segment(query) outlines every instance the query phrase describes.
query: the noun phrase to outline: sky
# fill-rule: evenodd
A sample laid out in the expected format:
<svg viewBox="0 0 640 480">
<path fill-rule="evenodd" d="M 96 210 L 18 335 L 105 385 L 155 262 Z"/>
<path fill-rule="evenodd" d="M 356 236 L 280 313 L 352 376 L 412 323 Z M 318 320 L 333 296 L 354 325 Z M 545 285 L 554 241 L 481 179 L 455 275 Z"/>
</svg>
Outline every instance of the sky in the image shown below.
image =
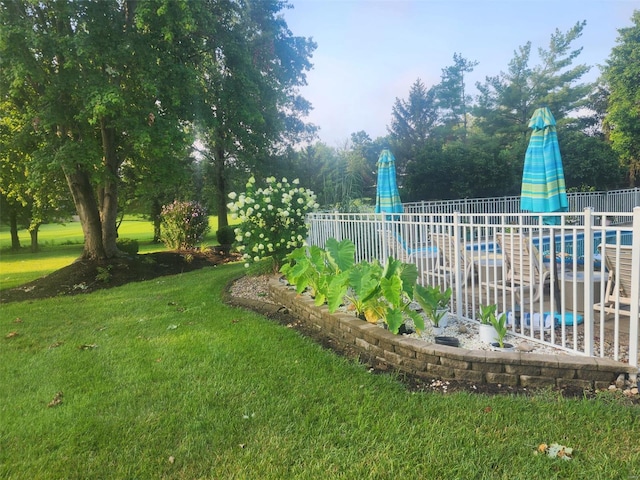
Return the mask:
<svg viewBox="0 0 640 480">
<path fill-rule="evenodd" d="M 601 74 L 598 65 L 604 65 L 618 37 L 618 29 L 631 26 L 631 17 L 635 9 L 640 10 L 639 0 L 297 0 L 288 0 L 293 9 L 284 10 L 284 17 L 293 35 L 311 38 L 318 44 L 311 60 L 315 67 L 307 74 L 307 85 L 300 89 L 301 95 L 312 103 L 314 109 L 306 120 L 320 127 L 319 139 L 331 147 L 342 148 L 353 132 L 364 131 L 373 139 L 386 135 L 395 98 L 406 99 L 412 85 L 419 77 L 428 88 L 439 82 L 442 69 L 453 64 L 454 52 L 479 63 L 468 76 L 469 94 L 476 94 L 475 83 L 506 70 L 516 50 L 530 41 L 533 45 L 530 66 L 537 65 L 537 48 L 547 48 L 552 34 L 558 29 L 564 33 L 580 21 L 587 20 L 582 36 L 572 44 L 573 48 L 584 48 L 574 65 L 585 63 L 593 67 L 584 80 L 593 81 Z"/>
</svg>

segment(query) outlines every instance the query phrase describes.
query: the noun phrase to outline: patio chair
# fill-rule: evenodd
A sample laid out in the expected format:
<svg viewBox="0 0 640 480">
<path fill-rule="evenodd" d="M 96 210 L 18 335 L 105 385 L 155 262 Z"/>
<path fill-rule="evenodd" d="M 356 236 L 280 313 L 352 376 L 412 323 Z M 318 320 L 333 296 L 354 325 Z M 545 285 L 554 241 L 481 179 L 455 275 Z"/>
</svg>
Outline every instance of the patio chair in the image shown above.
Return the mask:
<svg viewBox="0 0 640 480">
<path fill-rule="evenodd" d="M 417 264 L 419 258 L 425 258 L 431 260 L 435 254 L 435 250 L 431 247 L 422 245 L 412 246 L 407 245 L 403 238 L 397 233 L 390 229 L 386 229 L 378 231 L 386 241 L 388 253 L 395 258 L 405 263 L 412 263 Z"/>
<path fill-rule="evenodd" d="M 630 311 L 623 307 L 630 307 L 631 303 L 631 289 L 632 273 L 631 269 L 632 255 L 632 247 L 623 245 L 619 247 L 619 267 L 617 270 L 616 259 L 616 249 L 614 246 L 604 249 L 604 258 L 606 267 L 608 271 L 608 277 L 605 289 L 605 295 L 602 302 L 594 304 L 594 309 L 599 311 L 603 310 L 606 313 L 613 314 L 617 311 L 621 315 L 630 316 Z M 600 245 L 598 250 L 603 251 L 602 245 Z"/>
<path fill-rule="evenodd" d="M 456 264 L 456 257 L 458 257 L 459 264 L 464 273 L 462 277 L 465 283 L 469 280 L 472 274 L 474 265 L 472 260 L 463 247 L 459 249 L 456 244 L 455 237 L 445 233 L 430 233 L 431 243 L 438 249 L 439 261 L 434 271 L 434 275 L 444 280 L 446 284 L 453 283 L 457 277 Z"/>
<path fill-rule="evenodd" d="M 545 265 L 537 248 L 530 243 L 529 239 L 518 233 L 506 233 L 504 234 L 496 234 L 496 241 L 501 249 L 506 269 L 506 276 L 502 283 L 505 289 L 510 291 L 515 295 L 518 302 L 522 304 L 522 293 L 529 297 L 531 302 L 536 302 L 541 296 L 545 283 L 550 282 L 550 273 Z"/>
</svg>

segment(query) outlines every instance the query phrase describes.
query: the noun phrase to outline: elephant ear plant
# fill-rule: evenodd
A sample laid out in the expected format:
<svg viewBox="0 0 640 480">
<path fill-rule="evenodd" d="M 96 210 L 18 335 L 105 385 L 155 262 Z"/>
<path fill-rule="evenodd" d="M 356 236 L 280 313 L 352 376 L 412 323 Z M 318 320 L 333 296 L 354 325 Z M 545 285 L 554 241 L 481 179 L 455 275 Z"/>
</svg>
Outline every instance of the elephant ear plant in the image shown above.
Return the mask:
<svg viewBox="0 0 640 480">
<path fill-rule="evenodd" d="M 407 264 L 390 257 L 383 268 L 377 260 L 372 263 L 364 262 L 354 265 L 355 245 L 349 240 L 338 241 L 330 237 L 326 243 L 324 250 L 316 246 L 299 248 L 290 253 L 280 270 L 290 284 L 295 286 L 297 292 L 301 293 L 308 288 L 315 299 L 315 305 L 322 305 L 326 302 L 330 312 L 334 312 L 345 300 L 352 304 L 358 316 L 364 316 L 367 321 L 375 323 L 381 320 L 385 322 L 391 332 L 398 333 L 406 315 L 413 318 L 417 330 L 424 330 L 424 321 L 421 315 L 409 308 L 412 301 L 413 290 L 418 274 L 417 267 L 413 264 Z"/>
<path fill-rule="evenodd" d="M 355 253 L 355 245 L 348 238 L 340 242 L 333 238 L 326 241 L 325 249 L 315 246 L 298 248 L 289 254 L 285 259 L 286 263 L 280 269 L 289 283 L 295 286 L 297 293 L 301 293 L 308 289 L 314 298 L 316 305 L 322 305 L 326 302 L 331 312 L 335 311 L 341 304 L 348 288 L 349 272 L 354 263 Z"/>
<path fill-rule="evenodd" d="M 414 299 L 422 308 L 427 316 L 432 322 L 434 327 L 439 327 L 439 323 L 447 313 L 447 308 L 451 297 L 452 291 L 450 287 L 443 291 L 437 286 L 426 285 L 424 287 L 417 283 L 414 288 Z"/>
</svg>

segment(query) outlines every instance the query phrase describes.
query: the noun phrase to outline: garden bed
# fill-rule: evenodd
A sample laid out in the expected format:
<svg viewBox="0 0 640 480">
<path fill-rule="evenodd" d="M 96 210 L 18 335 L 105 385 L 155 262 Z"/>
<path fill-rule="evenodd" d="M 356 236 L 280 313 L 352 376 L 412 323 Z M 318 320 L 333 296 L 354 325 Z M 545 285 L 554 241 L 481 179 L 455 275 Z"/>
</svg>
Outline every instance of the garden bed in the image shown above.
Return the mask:
<svg viewBox="0 0 640 480">
<path fill-rule="evenodd" d="M 406 335 L 397 335 L 357 318 L 353 314 L 342 312 L 331 314 L 326 306 L 317 307 L 311 298 L 299 295 L 285 283 L 274 277 L 269 281 L 268 290 L 274 302 L 287 308 L 305 325 L 325 337 L 357 351 L 360 357 L 373 365 L 391 368 L 417 377 L 459 380 L 485 384 L 496 384 L 525 387 L 547 387 L 593 389 L 607 388 L 619 378 L 635 373 L 635 368 L 609 359 L 553 353 L 499 352 L 440 345 Z"/>
</svg>

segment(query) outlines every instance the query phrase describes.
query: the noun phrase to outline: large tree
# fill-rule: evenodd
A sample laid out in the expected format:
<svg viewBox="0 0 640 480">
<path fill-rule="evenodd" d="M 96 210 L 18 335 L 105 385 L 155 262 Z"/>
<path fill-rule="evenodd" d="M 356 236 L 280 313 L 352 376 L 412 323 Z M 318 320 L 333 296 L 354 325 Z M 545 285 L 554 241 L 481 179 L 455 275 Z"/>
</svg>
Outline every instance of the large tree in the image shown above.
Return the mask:
<svg viewBox="0 0 640 480">
<path fill-rule="evenodd" d="M 505 145 L 511 144 L 515 141 L 524 141 L 528 132 L 527 125 L 534 109 L 544 104 L 549 107 L 558 121 L 568 114 L 584 106 L 587 96 L 591 91 L 592 85 L 578 83 L 582 77 L 591 68 L 584 64 L 572 65 L 583 49 L 572 49 L 572 45 L 581 35 L 587 22 L 578 22 L 564 34 L 557 29 L 551 37 L 548 48 L 538 48 L 539 64 L 531 67 L 531 41 L 520 47 L 510 62 L 507 71 L 492 77 L 487 77 L 484 83 L 477 82 L 477 87 L 480 92 L 474 114 L 478 118 L 477 123 L 488 135 L 497 135 L 502 138 Z"/>
<path fill-rule="evenodd" d="M 308 113 L 311 105 L 298 94 L 298 87 L 306 84 L 306 71 L 312 68 L 309 59 L 316 45 L 312 41 L 292 34 L 280 12 L 287 4 L 279 0 L 242 0 L 236 1 L 202 0 L 204 14 L 216 19 L 216 31 L 201 31 L 205 53 L 200 66 L 200 102 L 197 112 L 197 121 L 206 159 L 211 163 L 215 183 L 215 209 L 220 227 L 227 225 L 228 180 L 230 168 L 254 168 L 274 157 L 277 148 L 300 139 L 300 135 L 310 134 L 314 130 L 300 120 Z"/>
<path fill-rule="evenodd" d="M 627 178 L 629 186 L 640 186 L 640 9 L 632 15 L 633 26 L 617 30 L 619 34 L 617 45 L 613 48 L 604 70 L 604 77 L 610 93 L 608 100 L 607 115 L 605 121 L 605 128 L 614 149 L 620 156 L 621 161 L 627 172 Z"/>
<path fill-rule="evenodd" d="M 188 62 L 195 60 L 195 51 L 189 36 L 193 23 L 189 2 L 117 0 L 46 0 L 35 2 L 5 0 L 0 5 L 0 94 L 13 101 L 17 108 L 31 116 L 30 122 L 39 138 L 39 149 L 33 153 L 34 163 L 47 168 L 51 163 L 62 169 L 79 215 L 85 239 L 83 256 L 93 258 L 117 256 L 116 237 L 119 170 L 128 153 L 151 143 L 155 119 L 162 117 L 169 118 L 188 103 L 183 93 L 190 93 L 191 76 Z"/>
</svg>

